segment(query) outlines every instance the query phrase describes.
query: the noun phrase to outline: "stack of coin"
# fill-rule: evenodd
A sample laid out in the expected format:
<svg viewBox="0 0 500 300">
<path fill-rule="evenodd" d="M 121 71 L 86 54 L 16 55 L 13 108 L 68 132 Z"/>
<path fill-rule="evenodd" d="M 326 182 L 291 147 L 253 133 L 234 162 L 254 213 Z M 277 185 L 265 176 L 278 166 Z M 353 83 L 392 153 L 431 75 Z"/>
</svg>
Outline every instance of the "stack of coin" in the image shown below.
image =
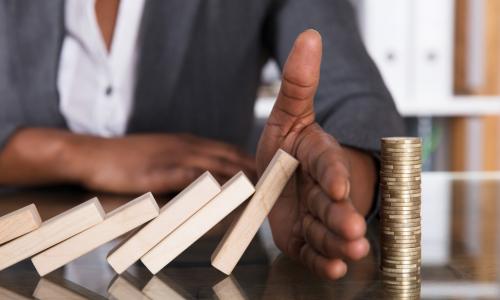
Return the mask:
<svg viewBox="0 0 500 300">
<path fill-rule="evenodd" d="M 380 179 L 382 200 L 381 213 L 381 244 L 382 250 L 381 267 L 384 290 L 390 295 L 400 299 L 420 299 L 421 241 L 421 142 L 421 138 L 405 137 L 393 137 L 381 139 L 381 166 Z"/>
</svg>

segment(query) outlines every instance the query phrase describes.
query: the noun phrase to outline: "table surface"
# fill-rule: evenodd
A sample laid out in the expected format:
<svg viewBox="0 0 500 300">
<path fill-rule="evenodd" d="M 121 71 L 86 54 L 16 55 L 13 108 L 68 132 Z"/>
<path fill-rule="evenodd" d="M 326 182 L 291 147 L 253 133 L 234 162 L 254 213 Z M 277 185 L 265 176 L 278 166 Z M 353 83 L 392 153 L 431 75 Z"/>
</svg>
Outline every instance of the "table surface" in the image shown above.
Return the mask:
<svg viewBox="0 0 500 300">
<path fill-rule="evenodd" d="M 370 254 L 361 261 L 349 264 L 349 271 L 343 279 L 333 282 L 319 279 L 305 268 L 278 253 L 270 238 L 268 229 L 265 225 L 249 248 L 231 276 L 227 277 L 210 266 L 210 256 L 227 226 L 229 220 L 225 220 L 154 277 L 139 262 L 123 274 L 118 277 L 106 263 L 105 259 L 108 252 L 118 241 L 111 242 L 40 279 L 29 259 L 0 272 L 0 299 L 31 299 L 35 294 L 48 296 L 52 299 L 101 299 L 109 297 L 109 287 L 131 299 L 145 297 L 142 291 L 147 288 L 154 293 L 190 299 L 347 299 L 384 299 L 383 288 L 378 270 L 379 254 L 379 243 L 377 237 L 377 220 L 369 225 L 368 237 L 371 244 Z M 442 173 L 438 174 L 427 174 L 423 177 L 422 230 L 422 281 L 421 294 L 423 299 L 500 299 L 498 244 L 497 232 L 500 225 L 496 218 L 500 210 L 500 176 L 490 176 L 481 173 L 461 174 Z M 0 216 L 30 203 L 36 203 L 43 220 L 55 215 L 97 195 L 107 212 L 132 199 L 134 196 L 122 196 L 93 193 L 75 188 L 62 187 L 39 190 L 0 190 Z M 167 201 L 168 197 L 156 198 L 161 206 Z"/>
</svg>

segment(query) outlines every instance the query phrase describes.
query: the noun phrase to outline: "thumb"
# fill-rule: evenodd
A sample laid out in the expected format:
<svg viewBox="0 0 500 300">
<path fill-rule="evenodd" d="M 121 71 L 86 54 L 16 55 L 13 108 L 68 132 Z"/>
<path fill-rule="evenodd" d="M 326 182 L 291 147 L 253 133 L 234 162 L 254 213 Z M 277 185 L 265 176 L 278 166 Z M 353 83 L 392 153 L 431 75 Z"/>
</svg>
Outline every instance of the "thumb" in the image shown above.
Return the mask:
<svg viewBox="0 0 500 300">
<path fill-rule="evenodd" d="M 278 127 L 283 134 L 290 132 L 299 120 L 306 121 L 306 126 L 314 121 L 314 116 L 313 101 L 319 81 L 322 50 L 322 43 L 320 34 L 316 31 L 311 29 L 300 34 L 296 40 L 292 49 L 284 66 L 282 83 L 279 94 L 270 116 L 268 123 Z"/>
<path fill-rule="evenodd" d="M 313 123 L 315 118 L 313 106 L 313 101 L 319 81 L 322 50 L 322 43 L 320 34 L 316 30 L 309 29 L 299 35 L 296 40 L 283 69 L 282 83 L 279 94 L 267 122 L 259 143 L 258 156 L 260 152 L 268 152 L 261 156 L 267 156 L 275 151 L 280 147 L 290 151 L 285 140 L 291 133 L 298 133 L 305 127 Z M 293 137 L 290 137 L 290 143 L 293 143 Z"/>
</svg>

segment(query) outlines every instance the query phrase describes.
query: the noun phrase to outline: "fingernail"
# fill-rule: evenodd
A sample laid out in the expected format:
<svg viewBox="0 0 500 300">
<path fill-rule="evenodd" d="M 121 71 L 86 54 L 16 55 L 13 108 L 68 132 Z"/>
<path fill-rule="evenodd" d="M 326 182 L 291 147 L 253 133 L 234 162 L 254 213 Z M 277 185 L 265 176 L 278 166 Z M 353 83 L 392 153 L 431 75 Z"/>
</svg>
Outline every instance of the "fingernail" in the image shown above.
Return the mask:
<svg viewBox="0 0 500 300">
<path fill-rule="evenodd" d="M 346 183 L 345 185 L 346 189 L 346 193 L 345 194 L 344 199 L 348 199 L 350 194 L 350 183 L 349 179 L 346 179 Z"/>
</svg>

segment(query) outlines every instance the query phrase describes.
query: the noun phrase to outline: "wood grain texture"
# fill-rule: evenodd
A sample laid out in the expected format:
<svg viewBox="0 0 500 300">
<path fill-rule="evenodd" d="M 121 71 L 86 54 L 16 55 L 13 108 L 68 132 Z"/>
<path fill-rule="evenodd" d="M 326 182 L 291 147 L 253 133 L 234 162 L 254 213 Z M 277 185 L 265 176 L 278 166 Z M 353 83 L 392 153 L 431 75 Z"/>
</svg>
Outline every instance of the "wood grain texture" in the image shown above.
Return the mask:
<svg viewBox="0 0 500 300">
<path fill-rule="evenodd" d="M 237 216 L 212 255 L 212 266 L 226 274 L 230 274 L 256 234 L 288 182 L 294 173 L 299 163 L 294 157 L 280 149 L 276 153 L 256 185 L 256 191 L 252 198 L 239 216 Z"/>
<path fill-rule="evenodd" d="M 255 190 L 253 186 L 243 172 L 239 172 L 225 184 L 223 185 L 222 190 L 219 194 L 198 211 L 184 223 L 143 256 L 141 260 L 150 271 L 155 274 L 200 238 L 253 194 Z"/>
<path fill-rule="evenodd" d="M 43 276 L 64 265 L 84 255 L 102 245 L 138 227 L 157 216 L 159 212 L 159 208 L 156 201 L 150 192 L 133 200 L 109 213 L 106 217 L 104 221 L 92 227 L 39 254 L 32 258 L 32 262 L 40 275 Z"/>
<path fill-rule="evenodd" d="M 163 206 L 158 217 L 142 228 L 135 234 L 128 239 L 116 249 L 109 254 L 107 261 L 119 275 L 123 272 L 144 255 L 203 206 L 220 192 L 221 188 L 219 184 L 209 172 L 205 172 L 196 180 L 187 187 L 173 199 Z"/>
<path fill-rule="evenodd" d="M 93 198 L 69 210 L 46 221 L 37 229 L 18 238 L 0 247 L 0 271 L 20 261 L 30 257 L 79 233 L 103 221 L 105 214 L 103 209 L 97 198 Z"/>
<path fill-rule="evenodd" d="M 0 244 L 7 242 L 32 231 L 40 227 L 41 223 L 41 219 L 35 204 L 31 204 L 8 214 L 0 217 Z"/>
</svg>

